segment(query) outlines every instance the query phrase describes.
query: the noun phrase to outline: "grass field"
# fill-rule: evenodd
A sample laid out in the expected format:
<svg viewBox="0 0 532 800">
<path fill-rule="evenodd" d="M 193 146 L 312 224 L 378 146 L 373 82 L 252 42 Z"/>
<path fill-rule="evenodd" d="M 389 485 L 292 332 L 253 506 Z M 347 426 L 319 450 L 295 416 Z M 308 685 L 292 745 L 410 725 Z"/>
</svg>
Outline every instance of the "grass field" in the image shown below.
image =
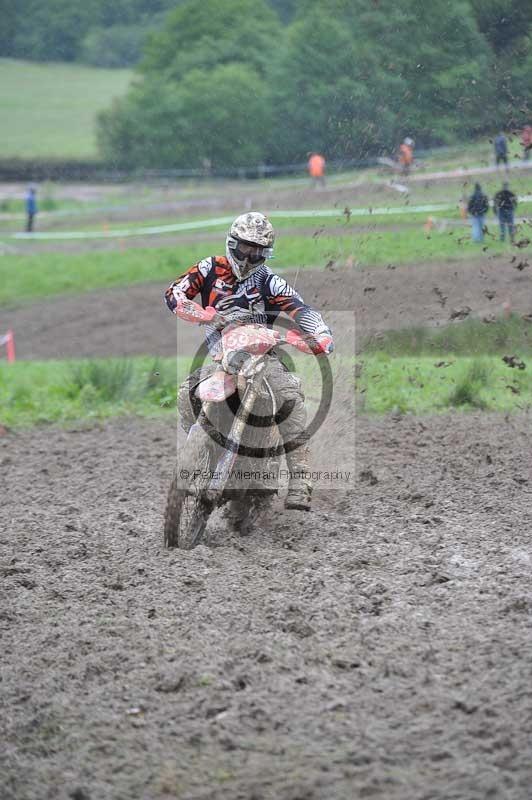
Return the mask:
<svg viewBox="0 0 532 800">
<path fill-rule="evenodd" d="M 471 320 L 449 325 L 437 330 L 420 327 L 387 332 L 365 345 L 364 354 L 359 361 L 360 377 L 357 384 L 362 410 L 372 413 L 400 412 L 417 414 L 436 413 L 452 409 L 465 410 L 507 411 L 529 409 L 532 404 L 532 374 L 526 364 L 532 354 L 532 326 L 515 315 L 488 325 L 478 320 Z M 514 353 L 514 361 L 509 364 L 504 360 L 503 354 Z"/>
<path fill-rule="evenodd" d="M 2 424 L 13 427 L 47 423 L 63 424 L 82 419 L 93 421 L 115 416 L 133 413 L 146 416 L 155 416 L 172 410 L 175 414 L 176 380 L 176 364 L 173 359 L 159 360 L 147 358 L 139 358 L 131 361 L 111 359 L 71 361 L 22 362 L 0 366 L 0 403 Z M 180 368 L 179 379 L 184 379 L 185 361 Z"/>
<path fill-rule="evenodd" d="M 1 423 L 9 427 L 25 427 L 35 424 L 68 424 L 81 419 L 91 422 L 121 415 L 134 414 L 150 417 L 175 413 L 176 386 L 187 374 L 189 359 L 165 359 L 152 359 L 143 357 L 129 360 L 111 359 L 68 361 L 24 362 L 0 366 L 0 393 Z M 497 356 L 469 357 L 449 355 L 436 360 L 432 357 L 392 357 L 382 353 L 360 358 L 362 372 L 357 384 L 360 411 L 367 413 L 408 413 L 419 414 L 442 413 L 453 409 L 466 410 L 474 409 L 505 411 L 532 408 L 532 372 L 524 370 L 511 369 Z M 333 360 L 333 370 L 349 370 L 352 366 L 352 360 L 338 364 L 336 356 Z"/>
<path fill-rule="evenodd" d="M 70 159 L 96 159 L 95 118 L 99 111 L 109 106 L 113 98 L 124 93 L 130 81 L 132 73 L 128 70 L 106 70 L 71 64 L 41 64 L 8 59 L 0 59 L 0 106 L 2 110 L 2 123 L 0 135 L 0 153 L 2 158 L 41 159 L 45 158 Z"/>
<path fill-rule="evenodd" d="M 513 314 L 506 318 L 501 318 L 488 325 L 479 320 L 471 319 L 450 324 L 440 328 L 411 327 L 383 332 L 363 343 L 363 350 L 368 353 L 380 353 L 395 357 L 406 356 L 466 356 L 504 354 L 510 352 L 532 354 L 532 324 Z"/>
<path fill-rule="evenodd" d="M 95 289 L 155 281 L 168 282 L 201 258 L 220 250 L 211 243 L 199 243 L 163 248 L 127 250 L 123 252 L 91 252 L 79 254 L 45 253 L 30 256 L 4 255 L 0 261 L 0 304 L 34 301 L 36 296 L 41 297 L 72 293 L 81 293 Z M 276 259 L 270 263 L 274 269 L 321 267 L 331 261 L 343 264 L 350 258 L 355 266 L 374 266 L 445 259 L 466 259 L 480 254 L 479 246 L 471 242 L 468 230 L 454 235 L 452 231 L 426 233 L 421 227 L 393 232 L 351 232 L 343 236 L 301 236 L 293 235 L 280 239 L 276 251 Z M 489 238 L 484 245 L 491 254 L 513 252 L 509 244 L 501 243 L 495 238 Z M 523 255 L 530 250 L 530 246 L 519 251 Z"/>
<path fill-rule="evenodd" d="M 509 368 L 500 357 L 488 356 L 471 358 L 450 356 L 436 359 L 428 357 L 401 357 L 393 358 L 383 354 L 363 359 L 362 375 L 357 386 L 362 395 L 361 410 L 371 413 L 383 413 L 392 412 L 420 414 L 439 413 L 455 409 L 462 410 L 481 409 L 487 411 L 507 411 L 529 409 L 532 405 L 532 373 Z"/>
</svg>

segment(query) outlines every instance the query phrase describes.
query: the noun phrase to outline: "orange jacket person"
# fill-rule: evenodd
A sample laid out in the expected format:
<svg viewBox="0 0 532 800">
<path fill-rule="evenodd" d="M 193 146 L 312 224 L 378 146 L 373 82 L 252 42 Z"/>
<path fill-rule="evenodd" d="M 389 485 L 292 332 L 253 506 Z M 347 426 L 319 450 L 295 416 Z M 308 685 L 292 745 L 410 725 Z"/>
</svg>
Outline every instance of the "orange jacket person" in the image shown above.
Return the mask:
<svg viewBox="0 0 532 800">
<path fill-rule="evenodd" d="M 324 186 L 325 180 L 324 176 L 325 170 L 325 159 L 320 153 L 311 153 L 309 158 L 308 165 L 309 174 L 315 186 L 319 183 Z"/>
<path fill-rule="evenodd" d="M 403 174 L 408 174 L 409 170 L 413 163 L 413 149 L 414 143 L 411 138 L 407 137 L 399 147 L 399 162 L 402 168 Z"/>
</svg>

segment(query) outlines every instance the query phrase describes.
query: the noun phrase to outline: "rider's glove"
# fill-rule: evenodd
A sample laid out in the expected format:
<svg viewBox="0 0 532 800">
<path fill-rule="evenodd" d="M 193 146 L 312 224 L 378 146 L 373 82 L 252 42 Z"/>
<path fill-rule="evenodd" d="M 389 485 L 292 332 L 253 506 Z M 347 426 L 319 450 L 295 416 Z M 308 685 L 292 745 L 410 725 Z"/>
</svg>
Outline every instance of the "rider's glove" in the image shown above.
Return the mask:
<svg viewBox="0 0 532 800">
<path fill-rule="evenodd" d="M 329 334 L 320 334 L 320 335 L 312 337 L 309 343 L 312 350 L 315 355 L 329 355 L 334 349 L 334 344 L 332 336 Z"/>
</svg>

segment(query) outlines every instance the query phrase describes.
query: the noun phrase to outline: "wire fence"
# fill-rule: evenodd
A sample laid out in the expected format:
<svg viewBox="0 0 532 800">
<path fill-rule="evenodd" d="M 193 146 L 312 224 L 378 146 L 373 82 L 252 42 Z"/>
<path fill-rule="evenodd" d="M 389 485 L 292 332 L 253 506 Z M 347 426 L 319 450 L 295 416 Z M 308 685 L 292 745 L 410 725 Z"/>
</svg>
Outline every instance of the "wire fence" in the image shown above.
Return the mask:
<svg viewBox="0 0 532 800">
<path fill-rule="evenodd" d="M 97 161 L 47 160 L 0 159 L 0 182 L 88 182 L 113 183 L 141 182 L 146 183 L 161 183 L 183 179 L 206 180 L 220 179 L 229 180 L 255 180 L 278 176 L 294 176 L 308 177 L 307 161 L 285 164 L 259 164 L 235 167 L 172 168 L 150 169 L 143 168 L 127 170 Z M 335 159 L 327 160 L 327 175 L 335 174 L 351 170 L 364 169 L 375 167 L 400 172 L 400 163 L 384 154 L 364 158 L 354 159 Z M 425 149 L 415 149 L 415 160 L 418 165 L 426 159 L 445 156 L 446 152 L 454 148 L 438 147 Z M 518 159 L 509 166 L 522 168 L 532 166 L 532 161 L 528 162 Z M 492 166 L 484 166 L 485 171 L 490 171 Z"/>
<path fill-rule="evenodd" d="M 137 169 L 129 170 L 117 168 L 112 165 L 94 161 L 74 161 L 64 160 L 36 161 L 16 159 L 4 160 L 0 159 L 0 182 L 41 182 L 45 181 L 64 182 L 90 181 L 107 183 L 136 182 L 158 182 L 181 179 L 222 179 L 253 180 L 276 176 L 307 175 L 307 162 L 302 162 L 280 165 L 270 164 L 260 164 L 227 168 L 219 167 L 149 169 Z M 382 165 L 384 158 L 375 156 L 362 159 L 339 159 L 326 161 L 328 174 L 354 169 L 362 169 Z M 424 159 L 434 151 L 425 150 L 416 152 L 416 159 Z"/>
</svg>

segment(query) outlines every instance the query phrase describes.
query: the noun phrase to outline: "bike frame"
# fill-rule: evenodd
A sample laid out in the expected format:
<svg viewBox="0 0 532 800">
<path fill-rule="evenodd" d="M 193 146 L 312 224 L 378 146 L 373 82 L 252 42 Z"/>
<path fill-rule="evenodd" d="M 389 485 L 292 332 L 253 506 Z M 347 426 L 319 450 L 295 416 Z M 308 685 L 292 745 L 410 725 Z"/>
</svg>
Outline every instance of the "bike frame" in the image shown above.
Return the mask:
<svg viewBox="0 0 532 800">
<path fill-rule="evenodd" d="M 235 352 L 241 350 L 249 354 L 249 358 L 240 374 L 246 378 L 247 386 L 242 398 L 240 407 L 231 426 L 229 437 L 229 441 L 237 445 L 226 450 L 217 462 L 214 474 L 208 486 L 206 496 L 213 502 L 219 500 L 223 494 L 238 455 L 238 448 L 246 425 L 258 396 L 263 380 L 262 374 L 266 367 L 266 354 L 277 345 L 289 345 L 307 354 L 314 354 L 314 350 L 300 333 L 293 329 L 288 331 L 285 339 L 276 331 L 253 323 L 238 325 L 231 324 L 222 331 L 222 340 L 224 351 Z M 193 301 L 179 297 L 176 314 L 187 321 L 202 324 L 212 323 L 218 316 L 214 308 L 208 307 L 204 309 Z M 210 411 L 217 403 L 212 400 L 205 400 L 202 405 L 202 416 L 208 420 Z M 190 433 L 194 430 L 195 426 L 192 426 Z"/>
<path fill-rule="evenodd" d="M 225 451 L 219 459 L 214 470 L 214 475 L 209 484 L 207 491 L 207 495 L 213 502 L 222 495 L 238 456 L 238 449 L 243 433 L 256 401 L 262 381 L 262 374 L 266 367 L 265 356 L 252 356 L 245 369 L 248 384 L 241 401 L 240 407 L 230 428 L 229 441 L 237 445 Z M 212 401 L 202 405 L 202 415 L 208 418 L 208 411 L 215 405 Z"/>
</svg>

